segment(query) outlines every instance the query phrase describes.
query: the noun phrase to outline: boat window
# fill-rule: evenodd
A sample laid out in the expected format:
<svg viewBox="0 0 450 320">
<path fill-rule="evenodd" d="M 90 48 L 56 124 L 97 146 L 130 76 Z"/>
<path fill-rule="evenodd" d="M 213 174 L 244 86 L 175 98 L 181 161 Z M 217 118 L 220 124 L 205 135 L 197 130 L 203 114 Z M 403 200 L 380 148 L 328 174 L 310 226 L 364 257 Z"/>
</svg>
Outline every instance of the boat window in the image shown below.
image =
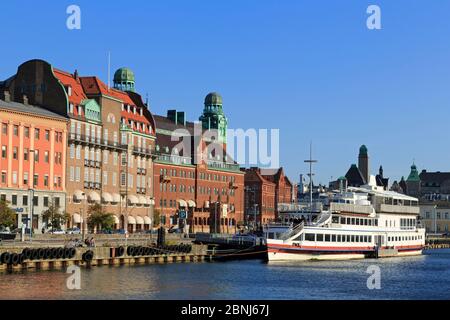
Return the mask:
<svg viewBox="0 0 450 320">
<path fill-rule="evenodd" d="M 352 234 L 350 242 L 355 242 L 355 236 L 353 235 Z"/>
<path fill-rule="evenodd" d="M 355 218 L 351 218 L 351 224 L 354 225 L 355 225 Z"/>
<path fill-rule="evenodd" d="M 355 236 L 355 242 L 361 242 L 359 241 L 360 239 L 359 238 L 361 237 L 359 236 Z"/>
<path fill-rule="evenodd" d="M 366 219 L 364 219 L 364 225 L 367 226 L 369 221 Z"/>
<path fill-rule="evenodd" d="M 340 221 L 341 219 L 341 224 L 346 224 L 346 218 L 345 217 L 341 217 Z"/>
<path fill-rule="evenodd" d="M 354 219 L 356 220 L 356 225 L 360 225 L 360 219 L 358 218 Z"/>
<path fill-rule="evenodd" d="M 372 241 L 372 236 L 369 236 L 369 241 L 367 241 L 371 243 Z"/>
<path fill-rule="evenodd" d="M 332 242 L 336 242 L 336 235 L 332 235 Z"/>
<path fill-rule="evenodd" d="M 308 241 L 315 241 L 315 234 L 307 234 L 309 233 L 305 234 L 305 240 Z"/>
<path fill-rule="evenodd" d="M 351 238 L 350 235 L 346 235 L 346 242 L 351 242 Z"/>
<path fill-rule="evenodd" d="M 319 241 L 317 242 L 322 241 L 323 241 L 323 234 L 318 234 L 316 235 L 317 239 L 316 241 Z"/>
<path fill-rule="evenodd" d="M 330 242 L 330 235 L 328 234 L 325 235 L 325 240 L 326 242 Z"/>
<path fill-rule="evenodd" d="M 337 242 L 342 242 L 341 239 L 341 235 L 337 235 Z"/>
</svg>

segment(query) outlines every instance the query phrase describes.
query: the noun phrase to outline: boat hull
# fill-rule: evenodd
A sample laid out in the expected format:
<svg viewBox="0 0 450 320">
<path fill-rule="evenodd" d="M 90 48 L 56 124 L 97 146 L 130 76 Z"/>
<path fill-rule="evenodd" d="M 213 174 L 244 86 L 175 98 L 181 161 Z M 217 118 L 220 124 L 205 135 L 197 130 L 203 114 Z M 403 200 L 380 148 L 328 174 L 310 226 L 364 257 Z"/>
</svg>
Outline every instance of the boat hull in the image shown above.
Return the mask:
<svg viewBox="0 0 450 320">
<path fill-rule="evenodd" d="M 341 253 L 337 254 L 329 253 L 328 254 L 322 253 L 318 254 L 302 253 L 295 253 L 273 252 L 268 251 L 268 261 L 296 261 L 319 260 L 345 260 L 364 259 L 366 255 L 355 253 Z"/>
</svg>

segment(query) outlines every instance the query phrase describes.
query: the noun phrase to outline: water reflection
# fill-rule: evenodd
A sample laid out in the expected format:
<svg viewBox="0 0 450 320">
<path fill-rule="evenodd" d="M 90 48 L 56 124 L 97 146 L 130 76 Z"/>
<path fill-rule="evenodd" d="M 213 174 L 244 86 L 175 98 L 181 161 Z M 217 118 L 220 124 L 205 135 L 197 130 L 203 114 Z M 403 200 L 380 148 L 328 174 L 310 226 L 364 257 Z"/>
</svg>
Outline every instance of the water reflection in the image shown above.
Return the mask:
<svg viewBox="0 0 450 320">
<path fill-rule="evenodd" d="M 65 284 L 69 275 L 62 271 L 17 273 L 0 275 L 0 298 L 7 299 L 197 299 L 331 299 L 450 299 L 450 250 L 429 251 L 426 255 L 417 257 L 346 261 L 314 261 L 278 263 L 264 263 L 257 261 L 247 261 L 220 263 L 180 264 L 123 267 L 108 267 L 81 269 L 81 290 L 68 290 Z M 382 290 L 368 290 L 366 284 L 368 276 L 366 269 L 373 263 L 381 268 Z"/>
</svg>

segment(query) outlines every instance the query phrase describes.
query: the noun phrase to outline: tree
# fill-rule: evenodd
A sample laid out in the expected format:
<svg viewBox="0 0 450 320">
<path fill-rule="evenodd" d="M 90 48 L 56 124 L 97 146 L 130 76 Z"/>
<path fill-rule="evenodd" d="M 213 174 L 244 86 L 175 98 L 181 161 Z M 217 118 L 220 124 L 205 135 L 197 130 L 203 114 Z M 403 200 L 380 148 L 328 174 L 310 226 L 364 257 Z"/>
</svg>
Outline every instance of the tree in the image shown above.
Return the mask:
<svg viewBox="0 0 450 320">
<path fill-rule="evenodd" d="M 44 222 L 46 223 L 48 227 L 51 227 L 53 232 L 53 229 L 61 229 L 61 226 L 67 222 L 69 218 L 69 214 L 65 212 L 61 212 L 60 207 L 54 204 L 53 200 L 49 205 L 48 209 L 42 213 L 42 217 Z"/>
<path fill-rule="evenodd" d="M 111 213 L 107 213 L 102 205 L 97 202 L 89 207 L 88 212 L 88 218 L 87 223 L 90 230 L 94 230 L 96 227 L 98 231 L 102 229 L 107 230 L 111 230 L 115 223 L 113 215 Z"/>
<path fill-rule="evenodd" d="M 15 219 L 16 215 L 15 211 L 10 208 L 8 202 L 4 200 L 0 200 L 0 227 L 9 228 L 13 227 L 15 223 Z"/>
<path fill-rule="evenodd" d="M 153 218 L 153 224 L 154 228 L 155 226 L 159 226 L 161 222 L 161 213 L 159 209 L 154 209 Z"/>
</svg>

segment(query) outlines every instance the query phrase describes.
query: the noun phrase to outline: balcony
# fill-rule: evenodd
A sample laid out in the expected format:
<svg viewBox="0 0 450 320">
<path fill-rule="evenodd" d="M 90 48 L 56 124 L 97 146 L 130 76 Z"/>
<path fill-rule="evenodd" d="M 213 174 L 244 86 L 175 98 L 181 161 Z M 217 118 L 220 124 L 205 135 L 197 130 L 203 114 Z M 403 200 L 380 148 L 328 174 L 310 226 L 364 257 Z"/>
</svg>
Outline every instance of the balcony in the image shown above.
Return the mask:
<svg viewBox="0 0 450 320">
<path fill-rule="evenodd" d="M 418 206 L 414 206 L 394 205 L 382 204 L 378 204 L 376 210 L 377 208 L 377 212 L 389 213 L 404 214 L 412 214 L 417 215 L 420 213 L 420 209 Z"/>
<path fill-rule="evenodd" d="M 232 171 L 240 171 L 240 167 L 239 164 L 230 163 L 226 162 L 210 160 L 208 160 L 207 162 L 206 160 L 208 167 L 209 167 L 213 169 L 218 169 Z"/>
<path fill-rule="evenodd" d="M 138 168 L 137 170 L 137 174 L 146 175 L 147 173 L 147 169 L 143 168 Z"/>
<path fill-rule="evenodd" d="M 126 150 L 128 146 L 121 145 L 116 141 L 114 141 L 106 140 L 98 138 L 92 138 L 92 137 L 81 134 L 70 133 L 69 138 L 69 143 L 75 143 L 85 145 L 94 146 L 116 150 Z"/>
<path fill-rule="evenodd" d="M 101 162 L 99 161 L 85 159 L 84 161 L 84 165 L 87 167 L 97 168 L 101 168 Z"/>
<path fill-rule="evenodd" d="M 134 147 L 133 148 L 133 153 L 140 155 L 147 156 L 152 156 L 152 150 L 150 148 Z"/>
<path fill-rule="evenodd" d="M 137 188 L 137 193 L 140 194 L 146 194 L 146 188 Z"/>
<path fill-rule="evenodd" d="M 86 181 L 84 183 L 84 188 L 87 189 L 97 190 L 101 190 L 102 186 L 101 183 Z"/>
</svg>

